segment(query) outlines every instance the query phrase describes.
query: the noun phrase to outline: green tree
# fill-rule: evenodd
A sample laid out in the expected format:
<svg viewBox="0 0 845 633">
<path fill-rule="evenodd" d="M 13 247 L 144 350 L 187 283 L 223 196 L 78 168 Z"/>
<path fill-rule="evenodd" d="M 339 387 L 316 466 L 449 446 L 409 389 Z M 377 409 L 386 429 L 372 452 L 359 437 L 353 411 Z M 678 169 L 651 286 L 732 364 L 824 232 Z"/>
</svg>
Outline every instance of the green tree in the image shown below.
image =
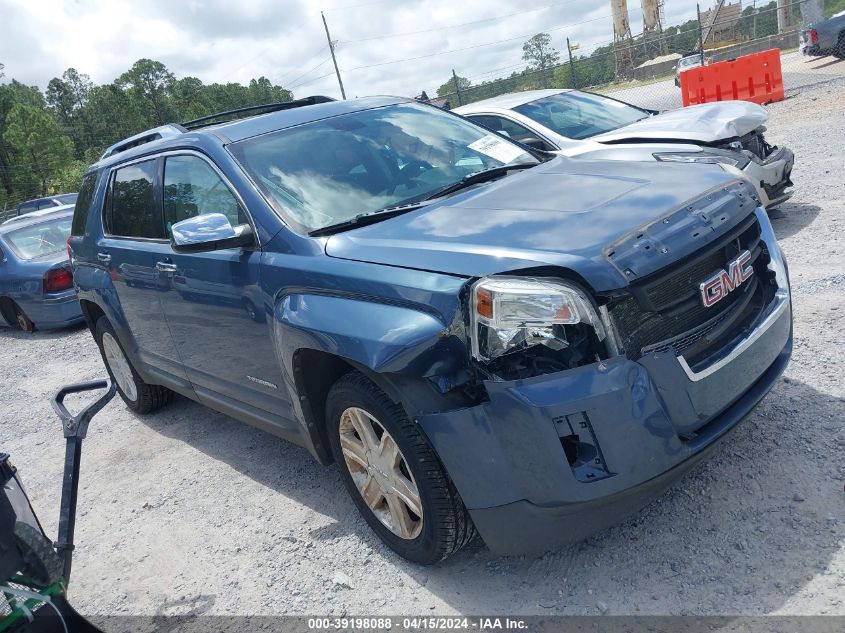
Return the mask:
<svg viewBox="0 0 845 633">
<path fill-rule="evenodd" d="M 4 140 L 13 151 L 20 166 L 27 169 L 32 178 L 36 179 L 39 188 L 37 194 L 46 195 L 51 177 L 66 164 L 71 161 L 73 154 L 73 145 L 69 137 L 63 134 L 56 120 L 48 112 L 31 106 L 18 103 L 13 106 L 6 118 Z"/>
<path fill-rule="evenodd" d="M 285 103 L 293 100 L 293 94 L 288 90 L 274 84 L 267 78 L 263 76 L 256 79 L 252 79 L 249 84 L 248 90 L 249 98 L 253 105 L 261 105 L 269 103 Z"/>
<path fill-rule="evenodd" d="M 46 100 L 48 105 L 56 114 L 60 123 L 73 140 L 77 158 L 81 158 L 85 150 L 91 143 L 91 126 L 85 110 L 85 106 L 89 98 L 93 85 L 88 75 L 80 73 L 72 67 L 63 72 L 62 78 L 54 78 L 49 82 L 46 93 Z"/>
<path fill-rule="evenodd" d="M 89 148 L 93 148 L 101 151 L 110 144 L 139 132 L 150 127 L 148 120 L 127 92 L 113 83 L 94 87 L 91 92 L 83 114 L 91 123 L 91 135 Z"/>
<path fill-rule="evenodd" d="M 536 73 L 538 81 L 543 87 L 547 87 L 551 78 L 552 70 L 559 62 L 560 54 L 551 44 L 551 36 L 546 33 L 538 33 L 524 43 L 522 59 L 528 64 L 528 70 Z"/>
<path fill-rule="evenodd" d="M 78 191 L 82 180 L 82 177 L 88 165 L 94 161 L 84 160 L 73 160 L 58 168 L 52 176 L 50 182 L 50 188 L 56 191 L 63 192 Z"/>
<path fill-rule="evenodd" d="M 0 185 L 6 192 L 6 198 L 12 202 L 16 201 L 19 196 L 16 183 L 23 183 L 27 187 L 34 190 L 37 186 L 36 181 L 25 167 L 21 166 L 15 156 L 13 150 L 4 139 L 8 114 L 16 104 L 23 104 L 38 108 L 43 108 L 44 104 L 43 96 L 37 87 L 27 86 L 13 79 L 10 83 L 4 85 L 0 84 Z"/>
<path fill-rule="evenodd" d="M 115 82 L 118 87 L 127 91 L 146 120 L 152 125 L 160 125 L 172 121 L 172 111 L 170 102 L 171 90 L 175 81 L 175 76 L 160 62 L 144 58 L 135 62 L 131 68 L 120 76 Z"/>
<path fill-rule="evenodd" d="M 195 77 L 187 76 L 174 81 L 171 88 L 172 104 L 176 119 L 180 121 L 187 121 L 210 113 L 210 108 L 204 102 L 204 86 L 202 81 Z"/>
<path fill-rule="evenodd" d="M 455 95 L 459 88 L 462 92 L 462 93 L 468 91 L 471 87 L 471 81 L 465 77 L 457 76 L 457 84 L 454 76 L 437 89 L 437 96 L 441 97 L 449 95 Z"/>
</svg>

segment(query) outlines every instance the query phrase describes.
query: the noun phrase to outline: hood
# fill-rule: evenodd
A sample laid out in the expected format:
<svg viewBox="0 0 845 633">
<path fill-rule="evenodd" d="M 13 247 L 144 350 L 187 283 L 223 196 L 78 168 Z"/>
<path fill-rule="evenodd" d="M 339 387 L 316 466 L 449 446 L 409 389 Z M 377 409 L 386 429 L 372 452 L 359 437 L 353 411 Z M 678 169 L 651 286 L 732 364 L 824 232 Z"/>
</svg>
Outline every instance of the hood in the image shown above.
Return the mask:
<svg viewBox="0 0 845 633">
<path fill-rule="evenodd" d="M 765 123 L 768 117 L 766 110 L 760 105 L 743 101 L 727 101 L 723 102 L 701 104 L 669 111 L 647 118 L 624 127 L 591 138 L 591 140 L 605 143 L 622 142 L 629 140 L 677 140 L 704 143 L 711 143 L 742 136 L 756 129 Z"/>
<path fill-rule="evenodd" d="M 713 217 L 721 218 L 718 230 L 728 229 L 754 210 L 753 188 L 714 166 L 582 160 L 559 157 L 543 164 L 381 222 L 332 236 L 326 242 L 326 253 L 332 257 L 475 277 L 537 267 L 555 266 L 574 270 L 596 290 L 609 290 L 625 286 L 632 278 L 649 273 L 702 246 L 714 236 Z"/>
</svg>

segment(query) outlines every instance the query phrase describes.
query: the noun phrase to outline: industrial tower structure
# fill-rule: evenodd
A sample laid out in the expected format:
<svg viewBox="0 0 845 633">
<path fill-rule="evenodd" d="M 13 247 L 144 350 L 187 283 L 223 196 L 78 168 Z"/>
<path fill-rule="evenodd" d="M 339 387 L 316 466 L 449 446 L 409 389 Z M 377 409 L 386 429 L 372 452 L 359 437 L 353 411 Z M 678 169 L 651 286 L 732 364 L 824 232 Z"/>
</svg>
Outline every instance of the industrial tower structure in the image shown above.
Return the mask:
<svg viewBox="0 0 845 633">
<path fill-rule="evenodd" d="M 663 37 L 663 33 L 662 26 L 665 19 L 664 4 L 664 0 L 642 0 L 643 26 L 643 42 L 644 50 L 648 59 L 661 55 L 665 55 L 668 51 L 667 43 Z"/>
<path fill-rule="evenodd" d="M 614 48 L 616 68 L 616 79 L 632 78 L 633 74 L 633 43 L 627 7 L 627 0 L 610 0 L 613 18 L 614 36 Z"/>
</svg>

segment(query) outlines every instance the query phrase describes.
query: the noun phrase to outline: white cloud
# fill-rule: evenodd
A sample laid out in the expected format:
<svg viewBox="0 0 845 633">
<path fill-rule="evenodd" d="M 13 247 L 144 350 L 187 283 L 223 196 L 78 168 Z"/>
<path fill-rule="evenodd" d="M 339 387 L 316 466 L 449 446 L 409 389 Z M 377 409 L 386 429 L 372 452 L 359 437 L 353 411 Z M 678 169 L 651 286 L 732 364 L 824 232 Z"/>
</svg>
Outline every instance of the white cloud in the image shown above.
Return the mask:
<svg viewBox="0 0 845 633">
<path fill-rule="evenodd" d="M 337 54 L 348 97 L 378 94 L 414 95 L 425 89 L 431 96 L 450 76 L 452 68 L 477 83 L 521 68 L 521 47 L 525 38 L 542 30 L 551 33 L 554 46 L 565 53 L 566 37 L 581 44 L 583 54 L 612 39 L 609 0 L 537 0 L 532 5 L 519 0 L 333 0 L 323 3 L 300 0 L 242 0 L 236 4 L 225 0 L 149 0 L 143 3 L 114 0 L 0 0 L 0 62 L 4 63 L 6 77 L 43 87 L 70 66 L 90 75 L 96 83 L 110 82 L 139 58 L 146 57 L 161 61 L 179 77 L 192 74 L 207 82 L 245 81 L 263 75 L 293 90 L 297 96 L 320 94 L 339 96 L 320 15 L 323 8 L 334 40 L 338 40 Z M 695 17 L 695 0 L 666 0 L 670 24 Z M 635 32 L 642 26 L 639 0 L 629 0 L 630 21 Z M 469 27 L 447 28 L 465 22 L 478 22 Z M 414 61 L 383 64 L 408 58 L 421 58 Z"/>
</svg>

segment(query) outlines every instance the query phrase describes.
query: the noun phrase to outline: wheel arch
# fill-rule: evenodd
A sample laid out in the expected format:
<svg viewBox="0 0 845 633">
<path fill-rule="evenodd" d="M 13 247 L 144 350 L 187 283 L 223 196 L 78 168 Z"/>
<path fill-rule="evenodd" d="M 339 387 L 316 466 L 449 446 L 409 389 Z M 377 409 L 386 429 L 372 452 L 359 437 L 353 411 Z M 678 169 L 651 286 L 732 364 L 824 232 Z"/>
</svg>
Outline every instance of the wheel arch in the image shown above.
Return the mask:
<svg viewBox="0 0 845 633">
<path fill-rule="evenodd" d="M 323 463 L 331 462 L 326 426 L 326 400 L 330 389 L 337 379 L 352 371 L 360 371 L 393 401 L 403 406 L 409 418 L 414 418 L 418 411 L 430 406 L 440 410 L 454 405 L 455 396 L 446 393 L 467 379 L 466 364 L 466 345 L 460 338 L 464 335 L 462 323 L 447 325 L 443 316 L 421 306 L 385 303 L 354 297 L 303 293 L 284 297 L 275 304 L 273 324 L 273 337 L 294 408 L 309 437 L 313 454 Z M 460 319 L 462 314 L 457 310 L 447 318 Z"/>
<path fill-rule="evenodd" d="M 14 300 L 7 296 L 0 296 L 0 315 L 8 325 L 14 327 L 16 320 L 14 309 L 16 304 Z"/>
<path fill-rule="evenodd" d="M 87 326 L 93 336 L 95 333 L 97 320 L 106 315 L 104 311 L 99 305 L 92 301 L 84 299 L 79 299 L 80 307 Z"/>
<path fill-rule="evenodd" d="M 326 417 L 327 398 L 331 387 L 343 376 L 354 371 L 358 371 L 369 379 L 393 401 L 405 407 L 408 414 L 406 400 L 401 390 L 389 376 L 374 371 L 358 362 L 326 351 L 308 348 L 302 348 L 295 352 L 292 359 L 292 374 L 296 395 L 296 401 L 310 437 L 316 455 L 321 463 L 328 465 L 334 461 L 329 447 L 328 428 Z"/>
</svg>

